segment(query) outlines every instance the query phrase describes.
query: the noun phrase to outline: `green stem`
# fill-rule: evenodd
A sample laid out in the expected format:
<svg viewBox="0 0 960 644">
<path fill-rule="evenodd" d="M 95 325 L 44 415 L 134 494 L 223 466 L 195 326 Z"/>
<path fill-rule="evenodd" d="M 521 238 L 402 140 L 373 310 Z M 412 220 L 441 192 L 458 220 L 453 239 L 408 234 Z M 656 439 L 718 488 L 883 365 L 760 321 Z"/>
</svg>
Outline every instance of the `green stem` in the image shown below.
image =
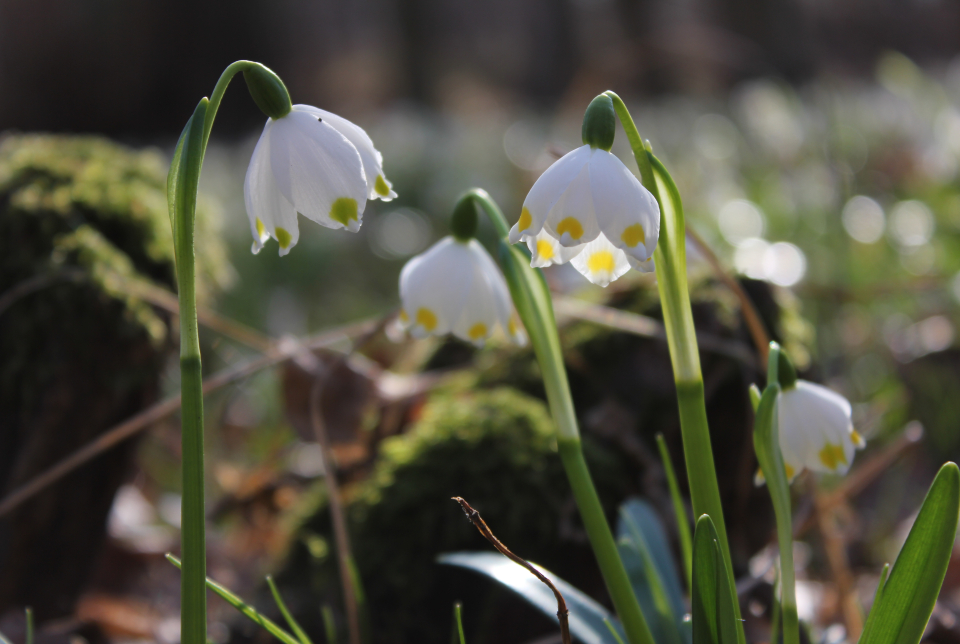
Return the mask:
<svg viewBox="0 0 960 644">
<path fill-rule="evenodd" d="M 694 516 L 710 515 L 717 532 L 721 552 L 729 572 L 728 581 L 736 598 L 732 563 L 723 514 L 706 413 L 702 376 L 688 287 L 685 252 L 686 240 L 682 204 L 679 193 L 669 174 L 643 141 L 629 112 L 622 100 L 614 92 L 605 92 L 612 100 L 635 157 L 643 184 L 657 200 L 661 213 L 660 237 L 654 256 L 658 287 L 676 385 L 685 458 Z M 738 624 L 741 619 L 739 603 L 733 602 Z M 742 644 L 745 640 L 743 629 L 738 628 L 738 639 Z"/>
<path fill-rule="evenodd" d="M 657 434 L 656 439 L 666 476 L 675 514 L 687 587 L 692 593 L 692 542 L 687 511 L 684 505 L 666 442 L 662 434 Z"/>
<path fill-rule="evenodd" d="M 172 223 L 175 241 L 179 301 L 182 441 L 182 496 L 181 542 L 182 562 L 181 591 L 181 641 L 185 644 L 206 644 L 205 506 L 204 499 L 204 440 L 202 370 L 196 303 L 195 234 L 195 215 L 198 183 L 212 123 L 227 85 L 235 74 L 251 63 L 239 60 L 226 68 L 213 91 L 213 100 L 202 99 L 186 127 L 171 165 L 171 177 L 168 181 L 168 199 L 172 200 Z"/>
<path fill-rule="evenodd" d="M 500 258 L 514 303 L 528 333 L 541 370 L 550 410 L 558 429 L 559 452 L 589 539 L 607 588 L 630 644 L 654 644 L 653 638 L 634 593 L 582 453 L 578 425 L 568 382 L 549 290 L 540 271 L 529 266 L 530 256 L 507 242 L 509 228 L 500 209 L 485 191 L 473 188 L 460 199 L 470 199 L 486 212 L 501 239 Z"/>
<path fill-rule="evenodd" d="M 579 440 L 558 439 L 558 449 L 590 542 L 616 611 L 621 620 L 628 639 L 632 644 L 646 643 L 653 644 L 654 640 L 641 611 L 628 576 L 621 560 L 615 541 L 587 467 Z"/>
</svg>

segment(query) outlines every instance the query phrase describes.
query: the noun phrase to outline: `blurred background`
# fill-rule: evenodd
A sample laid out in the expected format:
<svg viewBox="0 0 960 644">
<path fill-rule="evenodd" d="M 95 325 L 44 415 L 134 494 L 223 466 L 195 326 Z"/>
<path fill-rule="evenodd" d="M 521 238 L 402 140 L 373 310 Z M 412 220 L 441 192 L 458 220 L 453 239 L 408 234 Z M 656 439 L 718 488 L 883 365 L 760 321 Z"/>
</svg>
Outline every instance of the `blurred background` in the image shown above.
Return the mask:
<svg viewBox="0 0 960 644">
<path fill-rule="evenodd" d="M 170 153 L 188 116 L 231 61 L 251 58 L 277 71 L 295 100 L 341 114 L 365 128 L 384 157 L 384 169 L 400 197 L 391 203 L 368 202 L 359 234 L 329 231 L 302 219 L 299 245 L 282 259 L 272 243 L 254 257 L 242 197 L 243 175 L 264 121 L 239 79 L 228 90 L 213 130 L 200 187 L 201 325 L 205 374 L 220 379 L 207 397 L 209 573 L 271 616 L 277 614 L 262 576 L 273 573 L 288 604 L 317 642 L 348 635 L 324 470 L 309 419 L 309 392 L 321 381 L 323 412 L 363 590 L 362 619 L 367 642 L 449 642 L 451 603 L 462 599 L 469 642 L 558 642 L 550 621 L 518 597 L 477 574 L 435 563 L 439 553 L 489 548 L 448 497 L 465 496 L 514 552 L 544 565 L 608 606 L 555 453 L 537 367 L 530 354 L 496 340 L 479 350 L 453 340 L 413 341 L 380 322 L 398 307 L 397 277 L 405 261 L 444 235 L 456 196 L 474 185 L 490 191 L 512 223 L 531 184 L 557 157 L 580 145 L 580 119 L 589 100 L 608 88 L 620 94 L 680 187 L 689 224 L 749 294 L 772 337 L 782 342 L 805 375 L 848 396 L 867 446 L 845 479 L 804 477 L 794 484 L 801 610 L 813 641 L 854 641 L 882 564 L 894 557 L 937 466 L 960 455 L 960 355 L 955 348 L 960 292 L 960 5 L 942 0 L 679 0 L 262 2 L 0 0 L 0 633 L 22 640 L 24 606 L 31 606 L 47 641 L 178 641 L 178 573 L 162 556 L 179 546 L 179 428 L 175 407 L 162 407 L 179 389 L 175 287 L 164 188 Z M 630 273 L 604 291 L 564 265 L 546 271 L 556 296 L 568 366 L 591 464 L 612 522 L 621 501 L 638 495 L 649 503 L 677 555 L 675 522 L 653 436 L 663 432 L 685 491 L 678 421 L 653 276 Z M 773 517 L 765 490 L 755 488 L 748 385 L 763 378 L 738 301 L 695 244 L 687 250 L 714 445 L 750 641 L 769 641 Z M 55 483 L 10 504 L 10 496 L 58 462 L 132 418 L 128 435 Z M 960 566 L 950 568 L 927 641 L 960 642 Z M 267 641 L 268 636 L 213 598 L 210 635 L 215 642 Z M 622 130 L 612 150 L 634 170 Z M 492 249 L 493 231 L 483 222 L 480 238 Z"/>
</svg>

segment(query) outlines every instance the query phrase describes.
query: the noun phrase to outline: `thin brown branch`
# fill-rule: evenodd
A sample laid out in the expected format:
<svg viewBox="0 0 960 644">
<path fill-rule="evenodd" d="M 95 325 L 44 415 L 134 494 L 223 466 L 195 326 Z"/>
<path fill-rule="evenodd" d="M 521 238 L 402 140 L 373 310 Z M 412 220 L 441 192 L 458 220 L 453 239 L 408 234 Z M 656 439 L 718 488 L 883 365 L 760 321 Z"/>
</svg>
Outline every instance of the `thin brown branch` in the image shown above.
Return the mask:
<svg viewBox="0 0 960 644">
<path fill-rule="evenodd" d="M 180 396 L 176 395 L 159 402 L 115 426 L 14 490 L 0 501 L 0 518 L 41 491 L 99 455 L 157 422 L 175 413 L 180 407 Z M 284 346 L 273 348 L 261 357 L 241 363 L 218 372 L 204 381 L 203 392 L 207 394 L 243 379 L 263 369 L 281 364 L 296 357 L 304 348 L 313 349 L 328 347 L 350 337 L 362 335 L 378 325 L 372 319 L 346 325 L 310 338 L 295 346 Z"/>
<path fill-rule="evenodd" d="M 310 407 L 311 423 L 316 441 L 320 448 L 325 483 L 328 493 L 335 540 L 337 545 L 339 570 L 344 597 L 344 605 L 347 618 L 350 644 L 361 644 L 361 638 L 358 597 L 353 571 L 352 549 L 337 480 L 336 467 L 332 461 L 330 447 L 321 406 L 321 398 L 324 387 L 330 374 L 336 373 L 342 364 L 354 353 L 362 348 L 380 333 L 393 316 L 391 313 L 363 334 L 354 344 L 349 353 L 343 355 L 329 368 L 320 373 L 320 365 L 316 363 L 313 371 L 315 377 L 310 396 Z"/>
<path fill-rule="evenodd" d="M 725 270 L 717 256 L 705 242 L 688 224 L 686 228 L 687 237 L 691 240 L 710 265 L 718 278 L 735 294 L 739 301 L 742 314 L 753 341 L 761 358 L 761 364 L 766 365 L 770 339 L 766 329 L 752 301 L 740 283 Z"/>
<path fill-rule="evenodd" d="M 511 552 L 492 532 L 480 515 L 478 511 L 471 507 L 467 501 L 460 497 L 453 497 L 453 500 L 457 501 L 467 516 L 482 535 L 502 554 L 514 562 L 528 570 L 554 593 L 558 606 L 557 614 L 560 625 L 562 644 L 571 644 L 569 628 L 568 610 L 563 596 L 552 582 L 544 575 L 527 561 Z"/>
</svg>

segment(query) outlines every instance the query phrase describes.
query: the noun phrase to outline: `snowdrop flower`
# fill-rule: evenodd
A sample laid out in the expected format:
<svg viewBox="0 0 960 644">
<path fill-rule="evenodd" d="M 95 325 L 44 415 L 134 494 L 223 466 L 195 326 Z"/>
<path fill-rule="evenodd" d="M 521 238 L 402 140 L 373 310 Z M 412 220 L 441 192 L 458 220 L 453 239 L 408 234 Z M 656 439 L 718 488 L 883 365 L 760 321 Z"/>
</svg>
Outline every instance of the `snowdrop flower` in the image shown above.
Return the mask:
<svg viewBox="0 0 960 644">
<path fill-rule="evenodd" d="M 342 117 L 308 105 L 293 105 L 284 115 L 268 120 L 253 153 L 245 178 L 244 199 L 254 239 L 252 251 L 258 253 L 268 238 L 277 239 L 282 257 L 298 242 L 298 213 L 326 227 L 356 232 L 360 227 L 367 199 L 390 200 L 397 196 L 382 171 L 382 156 L 363 129 Z"/>
<path fill-rule="evenodd" d="M 845 474 L 852 463 L 856 449 L 864 447 L 866 443 L 853 426 L 851 418 L 851 405 L 846 398 L 823 386 L 799 379 L 791 386 L 785 386 L 777 401 L 780 446 L 788 479 L 791 480 L 805 468 L 815 472 Z"/>
<path fill-rule="evenodd" d="M 615 119 L 611 98 L 601 94 L 589 105 L 584 118 L 583 129 L 584 145 L 565 155 L 544 172 L 531 189 L 522 206 L 520 218 L 510 231 L 510 243 L 525 241 L 532 254 L 531 266 L 540 267 L 569 262 L 591 282 L 605 287 L 632 268 L 645 272 L 653 271 L 652 256 L 659 238 L 660 212 L 655 198 L 610 150 L 613 142 Z"/>
<path fill-rule="evenodd" d="M 450 333 L 480 347 L 499 328 L 517 344 L 525 344 L 526 337 L 513 306 L 505 279 L 491 256 L 473 236 L 476 229 L 476 215 L 471 202 L 461 202 L 454 214 L 452 225 L 454 235 L 445 237 L 423 253 L 412 258 L 403 268 L 399 282 L 402 306 L 399 316 L 400 325 L 417 338 Z"/>
</svg>

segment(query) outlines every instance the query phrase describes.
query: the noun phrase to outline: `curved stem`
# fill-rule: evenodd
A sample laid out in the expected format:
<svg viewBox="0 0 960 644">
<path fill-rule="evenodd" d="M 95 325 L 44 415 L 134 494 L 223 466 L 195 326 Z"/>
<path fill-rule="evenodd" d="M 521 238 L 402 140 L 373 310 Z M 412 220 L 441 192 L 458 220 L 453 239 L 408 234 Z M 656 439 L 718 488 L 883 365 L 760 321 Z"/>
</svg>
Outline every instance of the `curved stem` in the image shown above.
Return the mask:
<svg viewBox="0 0 960 644">
<path fill-rule="evenodd" d="M 658 287 L 676 386 L 685 459 L 694 516 L 710 515 L 717 532 L 721 552 L 728 572 L 728 579 L 734 598 L 736 593 L 732 562 L 723 514 L 705 406 L 703 382 L 687 281 L 685 228 L 680 194 L 667 170 L 651 152 L 649 144 L 644 142 L 625 104 L 613 91 L 608 92 L 635 156 L 643 184 L 657 200 L 661 214 L 660 238 L 654 256 Z M 739 603 L 733 602 L 738 625 L 741 618 Z M 743 644 L 745 636 L 741 625 L 737 630 L 738 641 Z"/>
<path fill-rule="evenodd" d="M 471 199 L 485 211 L 500 236 L 500 259 L 517 311 L 525 326 L 540 366 L 551 414 L 558 429 L 558 449 L 589 539 L 607 588 L 630 644 L 654 644 L 653 638 L 635 595 L 583 455 L 577 420 L 563 359 L 550 293 L 540 270 L 531 268 L 529 254 L 507 242 L 509 227 L 500 209 L 485 191 L 474 188 L 461 198 Z"/>
</svg>

